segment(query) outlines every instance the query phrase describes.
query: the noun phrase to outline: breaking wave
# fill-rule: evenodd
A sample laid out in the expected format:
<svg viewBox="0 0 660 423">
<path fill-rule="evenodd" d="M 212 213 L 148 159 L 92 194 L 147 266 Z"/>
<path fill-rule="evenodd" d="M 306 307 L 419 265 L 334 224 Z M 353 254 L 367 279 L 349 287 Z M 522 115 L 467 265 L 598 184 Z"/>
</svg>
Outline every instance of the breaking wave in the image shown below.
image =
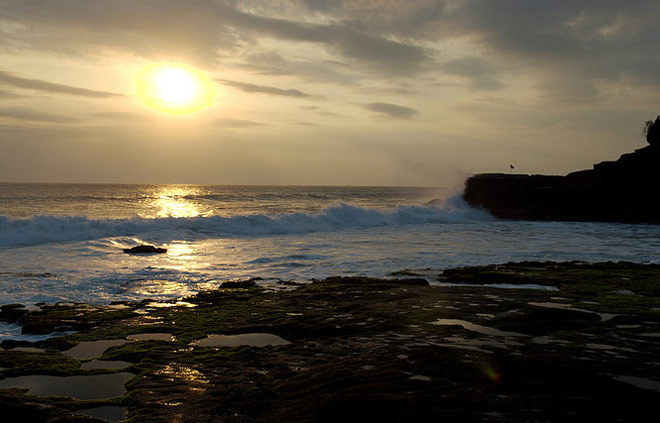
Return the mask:
<svg viewBox="0 0 660 423">
<path fill-rule="evenodd" d="M 471 208 L 459 197 L 454 197 L 441 206 L 430 205 L 418 206 L 400 206 L 390 210 L 380 210 L 364 208 L 343 203 L 336 203 L 315 214 L 297 213 L 274 215 L 260 214 L 225 217 L 219 216 L 178 218 L 174 217 L 152 218 L 135 217 L 130 219 L 92 219 L 82 216 L 60 216 L 42 215 L 27 219 L 12 219 L 0 215 L 0 247 L 12 247 L 54 242 L 81 241 L 120 236 L 143 236 L 152 234 L 173 239 L 205 237 L 219 237 L 284 234 L 298 234 L 322 231 L 332 231 L 356 228 L 377 227 L 393 225 L 422 224 L 463 223 L 492 219 L 488 213 Z"/>
</svg>

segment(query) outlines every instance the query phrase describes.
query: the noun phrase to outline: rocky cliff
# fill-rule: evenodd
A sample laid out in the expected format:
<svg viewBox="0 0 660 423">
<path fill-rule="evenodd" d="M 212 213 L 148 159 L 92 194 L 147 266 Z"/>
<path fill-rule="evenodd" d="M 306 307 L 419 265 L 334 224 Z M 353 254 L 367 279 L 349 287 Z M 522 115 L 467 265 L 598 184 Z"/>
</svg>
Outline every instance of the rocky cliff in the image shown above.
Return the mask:
<svg viewBox="0 0 660 423">
<path fill-rule="evenodd" d="M 660 145 L 650 145 L 631 153 L 622 155 L 618 160 L 598 163 L 591 169 L 574 172 L 564 176 L 489 174 L 479 174 L 469 178 L 465 183 L 464 199 L 472 206 L 485 208 L 498 218 L 535 220 L 596 221 L 647 223 L 660 224 Z"/>
</svg>

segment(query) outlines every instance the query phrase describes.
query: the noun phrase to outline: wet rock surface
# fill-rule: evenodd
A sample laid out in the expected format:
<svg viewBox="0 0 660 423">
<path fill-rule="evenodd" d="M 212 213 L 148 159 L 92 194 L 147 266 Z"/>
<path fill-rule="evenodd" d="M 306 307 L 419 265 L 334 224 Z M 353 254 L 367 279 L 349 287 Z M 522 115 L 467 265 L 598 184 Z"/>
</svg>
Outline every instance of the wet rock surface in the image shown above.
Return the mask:
<svg viewBox="0 0 660 423">
<path fill-rule="evenodd" d="M 129 372 L 136 375 L 125 384 L 127 393 L 110 399 L 81 401 L 76 399 L 35 396 L 20 389 L 0 389 L 0 409 L 42 421 L 98 421 L 78 414 L 80 410 L 101 407 L 128 407 L 127 421 L 135 422 L 368 421 L 568 421 L 646 421 L 656 413 L 660 392 L 660 338 L 647 335 L 660 333 L 660 266 L 619 263 L 511 263 L 502 265 L 445 270 L 438 278 L 452 286 L 427 286 L 420 282 L 360 278 L 327 278 L 290 291 L 269 292 L 256 288 L 202 292 L 179 305 L 155 307 L 145 314 L 143 303 L 127 303 L 120 309 L 75 305 L 42 308 L 24 317 L 38 334 L 53 328 L 55 318 L 86 323 L 79 333 L 32 343 L 46 352 L 0 350 L 0 378 L 31 375 L 76 376 Z M 96 360 L 128 362 L 131 367 L 115 370 L 80 365 L 91 359 L 77 359 L 62 353 L 85 342 L 124 339 L 128 342 L 109 345 Z M 211 335 L 238 335 L 271 334 L 289 342 L 280 345 L 197 347 L 194 343 Z M 553 285 L 560 290 L 504 289 L 480 286 L 495 281 L 522 285 Z M 170 342 L 132 335 L 145 333 L 173 335 Z"/>
</svg>

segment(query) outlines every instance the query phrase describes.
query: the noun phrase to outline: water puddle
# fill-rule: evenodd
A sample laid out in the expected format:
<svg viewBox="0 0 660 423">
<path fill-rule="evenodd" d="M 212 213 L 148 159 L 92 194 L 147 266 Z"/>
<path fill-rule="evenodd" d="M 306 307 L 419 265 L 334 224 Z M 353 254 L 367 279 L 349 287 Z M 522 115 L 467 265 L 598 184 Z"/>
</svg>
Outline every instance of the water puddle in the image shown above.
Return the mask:
<svg viewBox="0 0 660 423">
<path fill-rule="evenodd" d="M 409 376 L 409 380 L 415 380 L 420 381 L 429 382 L 432 380 L 429 376 L 421 375 L 414 375 L 410 377 Z"/>
<path fill-rule="evenodd" d="M 173 303 L 171 302 L 153 302 L 146 304 L 147 307 L 164 308 L 177 307 L 181 307 L 192 308 L 197 307 L 197 304 L 192 303 L 183 301 L 178 301 Z"/>
<path fill-rule="evenodd" d="M 233 347 L 248 346 L 263 347 L 271 345 L 275 346 L 291 344 L 290 342 L 276 335 L 265 333 L 249 333 L 251 334 L 229 335 L 210 335 L 206 338 L 198 340 L 192 343 L 193 346 L 210 347 Z"/>
<path fill-rule="evenodd" d="M 629 376 L 614 376 L 614 379 L 619 381 L 633 385 L 639 388 L 653 391 L 660 392 L 660 381 L 656 381 L 644 378 Z"/>
<path fill-rule="evenodd" d="M 508 337 L 500 337 L 497 339 L 489 338 L 491 339 L 466 339 L 462 337 L 457 336 L 448 337 L 443 339 L 446 341 L 455 344 L 463 346 L 468 346 L 478 348 L 482 351 L 491 352 L 480 347 L 487 347 L 503 349 L 507 349 L 510 347 L 524 345 L 520 343 L 512 340 Z"/>
<path fill-rule="evenodd" d="M 109 309 L 120 310 L 127 309 L 131 308 L 131 307 L 125 304 L 118 303 L 120 304 L 112 304 L 103 306 L 103 308 Z"/>
<path fill-rule="evenodd" d="M 124 369 L 132 365 L 132 363 L 123 361 L 98 360 L 97 360 L 96 359 L 91 361 L 80 364 L 82 369 L 108 369 L 113 370 Z"/>
<path fill-rule="evenodd" d="M 532 342 L 535 344 L 539 345 L 560 344 L 569 344 L 570 342 L 553 338 L 548 336 L 537 336 L 532 338 Z"/>
<path fill-rule="evenodd" d="M 433 282 L 428 283 L 433 286 L 456 287 L 484 287 L 488 288 L 509 289 L 529 289 L 534 290 L 555 291 L 559 291 L 559 287 L 545 285 L 533 284 L 506 284 L 502 283 L 490 284 L 476 284 L 456 283 L 431 281 Z"/>
<path fill-rule="evenodd" d="M 140 334 L 135 334 L 129 335 L 125 338 L 130 341 L 150 341 L 148 340 L 158 341 L 173 342 L 175 338 L 174 336 L 168 333 L 144 333 Z"/>
<path fill-rule="evenodd" d="M 120 422 L 126 418 L 128 413 L 128 407 L 114 406 L 102 406 L 93 408 L 81 410 L 76 413 L 77 414 L 88 416 L 105 420 L 109 423 L 116 423 Z"/>
<path fill-rule="evenodd" d="M 610 320 L 618 314 L 606 313 L 600 313 L 582 309 L 572 307 L 571 304 L 565 304 L 549 302 L 528 302 L 529 305 L 542 307 L 547 308 L 552 308 L 585 313 L 595 314 L 599 316 L 601 321 L 606 321 Z"/>
<path fill-rule="evenodd" d="M 130 341 L 122 339 L 117 339 L 113 340 L 105 340 L 86 342 L 82 342 L 70 349 L 62 353 L 77 359 L 90 359 L 99 357 L 110 347 L 123 345 Z"/>
<path fill-rule="evenodd" d="M 588 348 L 594 350 L 613 350 L 617 348 L 615 347 L 610 345 L 604 344 L 592 343 L 588 343 L 584 345 Z"/>
<path fill-rule="evenodd" d="M 39 396 L 61 396 L 70 397 L 83 400 L 104 399 L 115 397 L 125 393 L 124 383 L 136 375 L 131 373 L 123 372 L 110 374 L 75 376 L 66 376 L 32 375 L 28 376 L 12 377 L 0 380 L 0 388 L 20 388 L 29 389 L 30 393 Z"/>
<path fill-rule="evenodd" d="M 513 337 L 526 336 L 526 335 L 514 332 L 501 331 L 497 329 L 485 326 L 478 325 L 467 321 L 456 319 L 439 319 L 430 323 L 434 325 L 460 326 L 467 330 L 482 334 L 493 336 Z"/>
</svg>

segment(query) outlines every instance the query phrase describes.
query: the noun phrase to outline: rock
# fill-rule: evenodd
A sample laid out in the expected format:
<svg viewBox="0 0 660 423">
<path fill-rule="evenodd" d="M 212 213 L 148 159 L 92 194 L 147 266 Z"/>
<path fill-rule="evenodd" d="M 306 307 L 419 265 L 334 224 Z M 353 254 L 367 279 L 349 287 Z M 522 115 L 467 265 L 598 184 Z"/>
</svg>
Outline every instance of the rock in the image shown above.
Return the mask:
<svg viewBox="0 0 660 423">
<path fill-rule="evenodd" d="M 14 323 L 21 320 L 21 318 L 27 314 L 28 312 L 24 305 L 20 304 L 7 304 L 0 306 L 0 321 L 4 321 L 10 323 Z"/>
<path fill-rule="evenodd" d="M 141 245 L 128 249 L 123 249 L 123 252 L 129 254 L 162 254 L 167 252 L 167 249 L 163 248 L 159 248 L 154 246 L 148 245 Z"/>
<path fill-rule="evenodd" d="M 420 286 L 429 286 L 429 282 L 426 279 L 422 278 L 403 278 L 401 279 L 393 279 L 392 282 L 403 285 Z"/>
<path fill-rule="evenodd" d="M 463 197 L 468 204 L 485 209 L 498 218 L 530 220 L 591 221 L 602 221 L 636 223 L 660 223 L 660 197 L 655 194 L 655 189 L 660 183 L 660 146 L 650 145 L 632 153 L 623 155 L 616 161 L 608 161 L 595 164 L 593 169 L 574 172 L 564 176 L 533 175 L 481 174 L 473 176 L 466 181 Z"/>
<path fill-rule="evenodd" d="M 247 279 L 249 280 L 237 281 L 227 281 L 222 283 L 219 287 L 220 288 L 232 288 L 230 289 L 239 288 L 251 288 L 256 286 L 256 283 L 254 279 Z"/>
<path fill-rule="evenodd" d="M 255 289 L 205 291 L 184 300 L 198 307 L 155 307 L 138 317 L 131 311 L 146 304 L 134 303 L 125 309 L 64 304 L 30 311 L 24 320 L 42 328 L 58 326 L 62 320 L 94 325 L 77 334 L 44 340 L 33 344 L 47 352 L 0 351 L 3 378 L 45 375 L 78 377 L 90 370 L 80 368 L 80 361 L 61 353 L 76 343 L 118 339 L 147 330 L 135 326 L 157 317 L 157 325 L 177 337 L 175 342 L 132 341 L 105 351 L 103 361 L 130 361 L 141 373 L 127 384 L 128 395 L 105 402 L 86 403 L 61 397 L 36 397 L 21 390 L 0 389 L 0 408 L 5 421 L 55 421 L 89 407 L 129 406 L 132 421 L 151 423 L 177 421 L 294 421 L 307 422 L 364 421 L 465 422 L 500 421 L 645 421 L 657 414 L 658 392 L 625 381 L 659 381 L 657 362 L 659 347 L 647 333 L 656 333 L 660 320 L 660 266 L 628 263 L 566 263 L 530 262 L 471 267 L 442 273 L 456 281 L 465 280 L 477 285 L 508 278 L 550 281 L 561 289 L 560 293 L 529 289 L 501 289 L 479 286 L 404 286 L 392 280 L 360 277 L 331 278 L 296 289 L 268 293 Z M 209 350 L 195 346 L 195 341 L 215 335 L 257 334 L 275 334 L 291 342 L 285 345 L 268 345 L 259 350 L 246 346 Z M 620 313 L 620 321 L 601 320 L 597 313 Z M 636 296 L 611 294 L 622 289 L 636 292 Z"/>
<path fill-rule="evenodd" d="M 412 270 L 408 269 L 403 269 L 405 270 L 401 270 L 389 273 L 388 276 L 396 277 L 399 276 L 421 276 L 420 274 Z"/>
</svg>

